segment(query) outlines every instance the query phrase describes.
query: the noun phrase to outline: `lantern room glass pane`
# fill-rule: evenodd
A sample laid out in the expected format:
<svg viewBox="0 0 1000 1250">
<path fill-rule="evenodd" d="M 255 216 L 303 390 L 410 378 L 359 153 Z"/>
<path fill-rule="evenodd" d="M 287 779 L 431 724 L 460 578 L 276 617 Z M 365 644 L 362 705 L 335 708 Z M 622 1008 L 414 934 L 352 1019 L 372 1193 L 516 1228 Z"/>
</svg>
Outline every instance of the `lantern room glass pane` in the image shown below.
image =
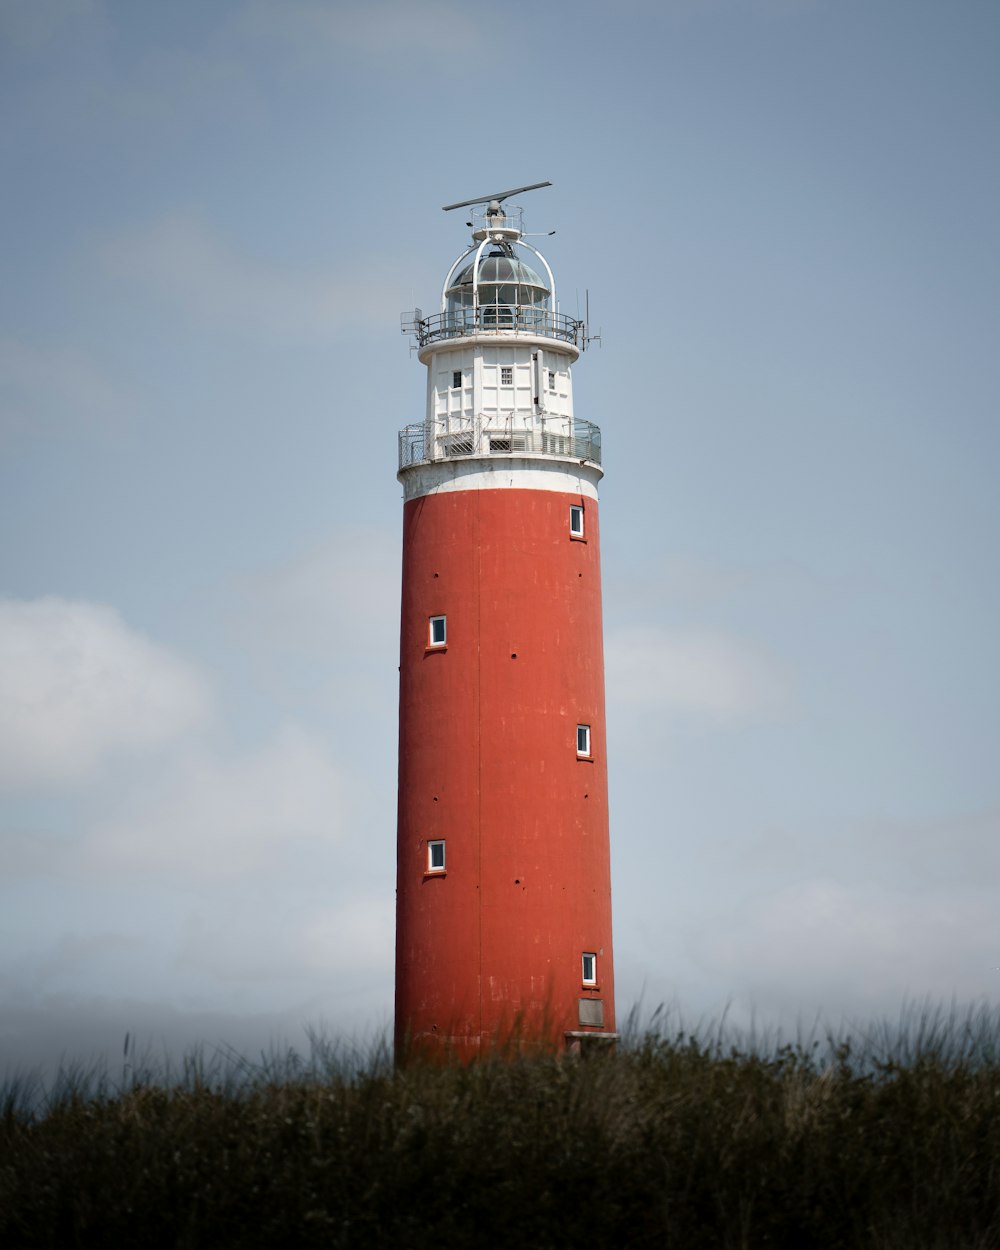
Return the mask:
<svg viewBox="0 0 1000 1250">
<path fill-rule="evenodd" d="M 490 305 L 514 308 L 528 306 L 546 306 L 550 292 L 543 279 L 527 264 L 515 256 L 493 251 L 481 258 L 478 273 L 478 303 L 482 306 Z M 455 313 L 474 304 L 473 280 L 476 275 L 475 260 L 466 265 L 453 281 L 447 292 L 447 312 Z"/>
</svg>

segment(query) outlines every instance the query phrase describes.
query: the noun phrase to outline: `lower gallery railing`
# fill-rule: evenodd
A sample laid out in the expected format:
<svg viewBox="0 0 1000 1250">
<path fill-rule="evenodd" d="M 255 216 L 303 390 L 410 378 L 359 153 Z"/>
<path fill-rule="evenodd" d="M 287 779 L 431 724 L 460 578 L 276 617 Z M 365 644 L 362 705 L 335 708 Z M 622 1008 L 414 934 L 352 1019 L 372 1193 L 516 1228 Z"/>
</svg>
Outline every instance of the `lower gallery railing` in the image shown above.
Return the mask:
<svg viewBox="0 0 1000 1250">
<path fill-rule="evenodd" d="M 473 456 L 553 456 L 601 464 L 601 432 L 596 424 L 583 420 L 573 420 L 571 433 L 567 421 L 560 420 L 556 429 L 513 429 L 481 417 L 459 428 L 435 429 L 424 423 L 409 424 L 399 432 L 399 466 L 401 470 L 421 463 Z"/>
</svg>

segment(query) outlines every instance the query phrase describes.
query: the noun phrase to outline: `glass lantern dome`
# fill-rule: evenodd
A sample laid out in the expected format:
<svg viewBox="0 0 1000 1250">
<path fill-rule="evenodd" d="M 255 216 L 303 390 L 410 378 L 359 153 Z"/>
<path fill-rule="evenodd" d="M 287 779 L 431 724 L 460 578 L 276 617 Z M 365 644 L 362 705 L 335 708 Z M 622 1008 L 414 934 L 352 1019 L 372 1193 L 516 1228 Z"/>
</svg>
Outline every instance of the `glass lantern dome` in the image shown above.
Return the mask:
<svg viewBox="0 0 1000 1250">
<path fill-rule="evenodd" d="M 446 292 L 446 312 L 458 320 L 470 318 L 476 305 L 480 310 L 480 324 L 500 327 L 522 325 L 531 320 L 533 311 L 541 312 L 547 309 L 551 292 L 541 277 L 527 264 L 508 250 L 494 249 L 480 258 L 477 277 L 475 259 L 466 265 L 453 280 Z"/>
</svg>

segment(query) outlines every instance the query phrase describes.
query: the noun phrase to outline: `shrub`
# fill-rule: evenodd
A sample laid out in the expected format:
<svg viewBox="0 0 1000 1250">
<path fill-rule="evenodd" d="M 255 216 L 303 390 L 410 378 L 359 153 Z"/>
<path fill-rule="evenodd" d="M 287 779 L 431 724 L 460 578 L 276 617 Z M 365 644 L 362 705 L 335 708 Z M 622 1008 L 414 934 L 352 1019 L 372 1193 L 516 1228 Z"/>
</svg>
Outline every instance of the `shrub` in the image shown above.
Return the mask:
<svg viewBox="0 0 1000 1250">
<path fill-rule="evenodd" d="M 116 1087 L 103 1072 L 69 1070 L 48 1091 L 26 1081 L 9 1081 L 0 1098 L 0 1243 L 8 1247 L 257 1247 L 530 1247 L 537 1250 L 586 1244 L 691 1250 L 750 1247 L 1000 1248 L 1000 1075 L 997 1013 L 982 1009 L 965 1017 L 928 1013 L 853 1037 L 771 1044 L 714 1031 L 633 1030 L 616 1052 L 572 1061 L 543 1057 L 495 1059 L 463 1067 L 414 1064 L 394 1071 L 383 1047 L 363 1058 L 317 1040 L 307 1061 L 290 1052 L 252 1064 L 234 1054 L 190 1058 L 178 1074 L 131 1068 Z"/>
</svg>

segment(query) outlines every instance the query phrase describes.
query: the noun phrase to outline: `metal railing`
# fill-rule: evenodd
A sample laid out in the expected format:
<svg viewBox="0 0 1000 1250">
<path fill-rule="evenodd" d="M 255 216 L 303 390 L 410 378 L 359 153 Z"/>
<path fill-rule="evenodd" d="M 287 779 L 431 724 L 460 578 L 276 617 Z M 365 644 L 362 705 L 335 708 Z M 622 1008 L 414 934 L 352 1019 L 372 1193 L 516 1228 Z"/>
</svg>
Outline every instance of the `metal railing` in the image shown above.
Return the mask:
<svg viewBox="0 0 1000 1250">
<path fill-rule="evenodd" d="M 554 457 L 601 464 L 602 453 L 600 428 L 594 423 L 581 419 L 572 420 L 572 433 L 568 432 L 565 420 L 550 423 L 553 428 L 514 429 L 491 418 L 481 416 L 458 428 L 433 430 L 424 422 L 407 425 L 399 433 L 399 470 L 421 464 L 458 458 L 503 456 Z"/>
<path fill-rule="evenodd" d="M 475 309 L 471 307 L 432 315 L 403 314 L 401 318 L 402 332 L 415 335 L 418 345 L 422 347 L 430 343 L 484 333 L 508 336 L 526 334 L 551 338 L 575 344 L 582 349 L 584 345 L 584 322 L 565 315 L 532 305 L 483 305 Z"/>
<path fill-rule="evenodd" d="M 474 237 L 497 232 L 515 232 L 519 237 L 523 232 L 523 210 L 520 206 L 512 204 L 501 208 L 499 213 L 490 213 L 488 207 L 478 206 L 473 209 L 471 223 Z"/>
</svg>

